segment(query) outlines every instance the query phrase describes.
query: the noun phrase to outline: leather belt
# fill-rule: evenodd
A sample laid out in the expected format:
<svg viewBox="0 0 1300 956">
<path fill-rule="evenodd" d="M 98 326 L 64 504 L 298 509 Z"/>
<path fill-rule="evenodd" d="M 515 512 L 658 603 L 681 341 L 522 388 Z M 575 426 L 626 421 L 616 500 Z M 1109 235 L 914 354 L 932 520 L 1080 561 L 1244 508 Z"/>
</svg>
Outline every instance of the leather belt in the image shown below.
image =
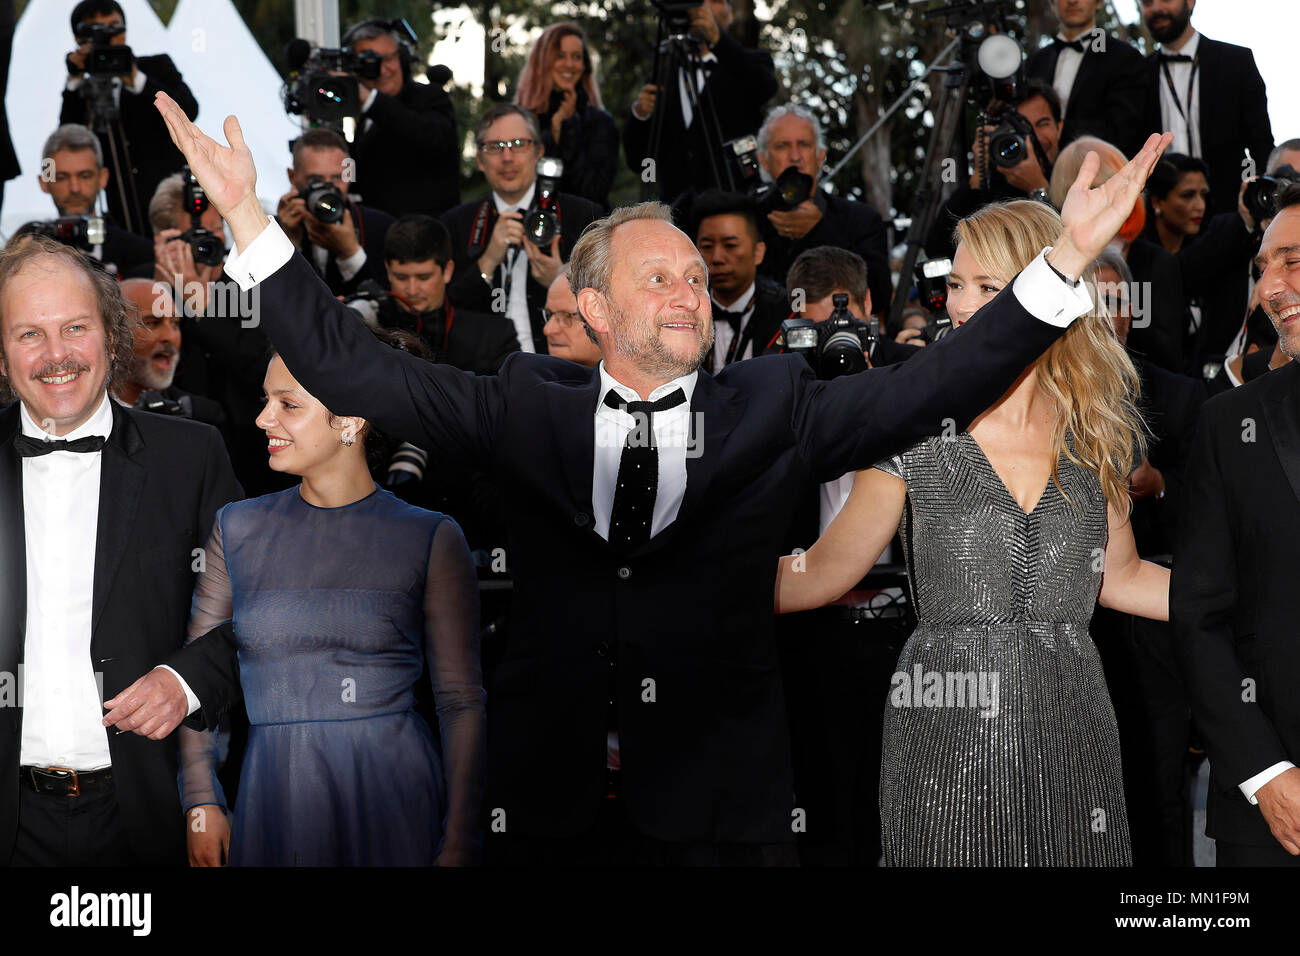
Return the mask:
<svg viewBox="0 0 1300 956">
<path fill-rule="evenodd" d="M 73 797 L 104 791 L 112 788 L 113 780 L 111 767 L 93 771 L 79 771 L 68 768 L 52 766 L 48 767 L 22 766 L 20 770 L 20 778 L 36 793 Z"/>
</svg>

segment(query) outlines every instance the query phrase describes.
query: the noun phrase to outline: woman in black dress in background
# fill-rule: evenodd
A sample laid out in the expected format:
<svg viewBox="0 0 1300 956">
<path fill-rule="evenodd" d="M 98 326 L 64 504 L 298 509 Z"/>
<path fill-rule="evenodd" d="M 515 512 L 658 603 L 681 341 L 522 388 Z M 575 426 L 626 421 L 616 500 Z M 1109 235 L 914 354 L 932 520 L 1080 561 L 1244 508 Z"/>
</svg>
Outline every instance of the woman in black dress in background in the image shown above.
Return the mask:
<svg viewBox="0 0 1300 956">
<path fill-rule="evenodd" d="M 530 51 L 520 78 L 514 102 L 538 116 L 545 156 L 560 158 L 565 166 L 560 191 L 585 198 L 608 210 L 610 189 L 614 178 L 619 149 L 618 134 L 613 118 L 603 109 L 586 34 L 576 23 L 564 22 L 547 27 Z"/>
</svg>

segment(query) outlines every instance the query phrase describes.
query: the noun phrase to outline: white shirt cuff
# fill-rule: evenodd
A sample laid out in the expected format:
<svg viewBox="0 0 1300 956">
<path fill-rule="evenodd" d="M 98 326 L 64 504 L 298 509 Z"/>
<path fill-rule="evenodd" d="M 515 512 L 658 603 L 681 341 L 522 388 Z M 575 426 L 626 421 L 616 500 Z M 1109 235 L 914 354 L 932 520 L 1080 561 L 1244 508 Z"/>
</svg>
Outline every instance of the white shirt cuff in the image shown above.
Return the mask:
<svg viewBox="0 0 1300 956">
<path fill-rule="evenodd" d="M 1077 318 L 1090 312 L 1094 306 L 1087 284 L 1081 281 L 1072 287 L 1063 282 L 1046 261 L 1044 256 L 1053 248 L 1048 246 L 1013 280 L 1013 291 L 1020 304 L 1032 315 L 1040 320 L 1061 328 L 1066 328 Z"/>
<path fill-rule="evenodd" d="M 374 101 L 378 92 L 377 88 L 372 87 L 369 93 L 361 105 L 361 110 L 363 114 L 367 113 Z"/>
<path fill-rule="evenodd" d="M 83 76 L 69 76 L 67 81 L 66 88 L 69 91 L 75 91 L 79 89 L 83 81 Z"/>
<path fill-rule="evenodd" d="M 158 665 L 155 669 L 163 669 L 168 671 L 174 675 L 180 684 L 185 694 L 187 702 L 187 716 L 196 712 L 200 707 L 200 702 L 190 687 L 180 674 L 167 665 Z"/>
<path fill-rule="evenodd" d="M 1258 802 L 1255 795 L 1259 789 L 1284 772 L 1296 766 L 1287 760 L 1275 764 L 1258 774 L 1239 784 L 1239 788 L 1250 804 L 1257 805 Z"/>
<path fill-rule="evenodd" d="M 268 217 L 268 226 L 251 242 L 246 250 L 240 250 L 234 246 L 224 265 L 225 274 L 234 279 L 243 291 L 248 291 L 268 276 L 277 271 L 291 259 L 296 250 L 292 242 L 277 223 Z"/>
<path fill-rule="evenodd" d="M 124 85 L 126 89 L 135 94 L 139 94 L 143 92 L 146 84 L 146 75 L 137 68 L 135 81 Z"/>
<path fill-rule="evenodd" d="M 357 252 L 345 259 L 337 259 L 336 264 L 344 282 L 349 282 L 361 269 L 367 261 L 366 253 L 364 248 L 358 248 Z"/>
</svg>

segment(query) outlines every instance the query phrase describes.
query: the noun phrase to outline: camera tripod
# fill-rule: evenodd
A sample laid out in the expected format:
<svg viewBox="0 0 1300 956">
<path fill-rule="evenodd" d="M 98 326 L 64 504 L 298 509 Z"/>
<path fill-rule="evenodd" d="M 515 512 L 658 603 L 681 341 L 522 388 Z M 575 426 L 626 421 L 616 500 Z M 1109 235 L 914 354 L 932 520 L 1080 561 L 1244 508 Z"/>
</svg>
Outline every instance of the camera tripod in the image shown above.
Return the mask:
<svg viewBox="0 0 1300 956">
<path fill-rule="evenodd" d="M 84 79 L 81 90 L 86 103 L 89 125 L 96 133 L 102 133 L 107 141 L 109 155 L 108 159 L 115 180 L 123 218 L 122 227 L 139 234 L 146 224 L 137 222 L 139 207 L 128 142 L 121 124 L 120 110 L 114 96 L 114 76 L 87 74 Z"/>
<path fill-rule="evenodd" d="M 657 96 L 649 133 L 648 150 L 657 170 L 661 154 L 666 97 L 678 95 L 679 76 L 684 76 L 687 99 L 694 119 L 703 135 L 708 165 L 713 185 L 725 190 L 734 190 L 736 186 L 731 168 L 722 157 L 723 140 L 714 104 L 702 99 L 702 84 L 697 89 L 697 79 L 702 63 L 698 39 L 689 33 L 686 21 L 677 17 L 661 17 L 658 23 L 653 73 Z M 649 193 L 649 183 L 644 183 L 643 192 Z"/>
</svg>

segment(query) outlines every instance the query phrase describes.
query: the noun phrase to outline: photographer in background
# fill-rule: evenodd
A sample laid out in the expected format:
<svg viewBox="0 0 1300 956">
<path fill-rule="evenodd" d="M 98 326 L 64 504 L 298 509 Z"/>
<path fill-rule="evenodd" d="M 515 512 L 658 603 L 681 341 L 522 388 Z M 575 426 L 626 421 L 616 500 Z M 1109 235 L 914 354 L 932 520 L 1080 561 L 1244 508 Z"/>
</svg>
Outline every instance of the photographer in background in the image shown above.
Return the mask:
<svg viewBox="0 0 1300 956">
<path fill-rule="evenodd" d="M 415 214 L 398 219 L 385 235 L 384 262 L 390 291 L 386 294 L 373 295 L 347 302 L 370 326 L 415 334 L 428 351 L 427 360 L 443 363 L 478 374 L 496 374 L 507 355 L 520 350 L 513 325 L 502 316 L 456 308 L 445 299 L 446 284 L 454 274 L 451 237 L 443 224 L 430 216 Z"/>
<path fill-rule="evenodd" d="M 797 804 L 821 824 L 798 836 L 801 864 L 874 866 L 881 855 L 878 798 L 883 702 L 904 637 L 901 592 L 853 590 L 826 607 L 777 617 L 778 638 L 792 744 Z M 821 324 L 833 316 L 835 294 L 847 294 L 849 315 L 862 322 L 869 321 L 872 307 L 868 265 L 854 252 L 827 246 L 801 253 L 788 270 L 787 293 L 792 301 L 805 304 L 794 316 Z M 807 549 L 837 516 L 853 487 L 852 472 L 820 484 L 810 481 L 793 500 L 789 547 Z M 873 364 L 878 366 L 906 360 L 920 350 L 918 346 L 898 344 L 883 336 L 875 341 Z M 888 564 L 895 556 L 887 548 L 879 563 Z"/>
<path fill-rule="evenodd" d="M 713 181 L 704 120 L 716 115 L 720 137 L 717 147 L 740 136 L 753 134 L 761 122 L 763 107 L 778 90 L 772 57 L 765 52 L 743 48 L 726 30 L 735 19 L 730 0 L 710 0 L 688 11 L 690 34 L 699 40 L 702 66 L 693 78 L 680 69 L 674 85 L 661 99 L 653 75 L 640 91 L 623 129 L 623 146 L 627 167 L 640 178 L 645 174 L 645 160 L 655 159 L 654 178 L 661 201 L 672 204 L 682 193 L 723 186 Z M 664 109 L 659 156 L 652 156 L 651 119 L 656 109 Z M 701 118 L 690 105 L 686 87 L 691 82 L 699 92 Z M 712 162 L 723 163 L 723 155 L 712 156 Z"/>
<path fill-rule="evenodd" d="M 253 300 L 241 295 L 236 282 L 225 275 L 222 262 L 206 263 L 196 258 L 192 240 L 195 222 L 189 208 L 195 197 L 182 172 L 163 179 L 150 202 L 150 222 L 155 234 L 155 261 L 149 266 L 134 271 L 134 275 L 150 279 L 156 295 L 172 294 L 177 314 L 181 316 L 175 387 L 214 400 L 224 410 L 227 423 L 222 433 L 237 477 L 249 495 L 260 495 L 286 487 L 285 479 L 267 467 L 265 435 L 254 422 L 264 403 L 261 398 L 270 341 L 259 331 Z M 208 242 L 224 240 L 224 223 L 216 207 L 209 202 L 198 217 L 198 228 L 209 232 Z"/>
<path fill-rule="evenodd" d="M 957 222 L 989 203 L 1004 200 L 1034 198 L 1047 203 L 1051 169 L 1044 169 L 1031 143 L 1019 164 L 1006 168 L 993 164 L 987 189 L 984 185 L 985 146 L 993 127 L 985 127 L 982 133 L 977 133 L 974 151 L 974 169 L 967 182 L 960 185 L 939 208 L 926 236 L 925 251 L 932 258 L 951 258 L 955 250 L 953 234 Z M 1038 79 L 1031 79 L 1025 85 L 1024 94 L 1013 108 L 1029 123 L 1049 163 L 1055 164 L 1060 148 L 1062 115 L 1060 98 L 1054 88 Z"/>
<path fill-rule="evenodd" d="M 42 152 L 42 171 L 51 164 L 53 177 L 42 174 L 37 177 L 41 190 L 51 196 L 60 217 L 95 217 L 98 196 L 109 182 L 111 173 L 103 164 L 100 141 L 89 129 L 76 124 L 68 124 L 58 128 L 45 142 Z M 121 275 L 152 262 L 153 248 L 148 240 L 124 229 L 104 215 L 104 241 L 89 248 L 88 253 L 116 274 Z"/>
<path fill-rule="evenodd" d="M 321 276 L 335 296 L 352 294 L 367 278 L 383 283 L 385 276 L 382 267 L 384 237 L 395 219 L 383 211 L 348 200 L 352 165 L 344 138 L 333 130 L 318 128 L 304 132 L 292 145 L 293 166 L 287 170 L 292 189 L 280 198 L 276 218 L 285 232 Z M 336 221 L 328 222 L 320 217 L 328 211 Z M 309 210 L 307 198 L 319 199 Z"/>
<path fill-rule="evenodd" d="M 181 168 L 184 163 L 154 105 L 154 96 L 161 91 L 173 98 L 192 121 L 198 114 L 198 104 L 168 55 L 134 57 L 128 76 L 113 79 L 113 97 L 120 114 L 120 129 L 125 142 L 125 156 L 115 158 L 106 133 L 96 130 L 108 161 L 113 184 L 134 184 L 135 206 L 128 217 L 118 188 L 107 189 L 108 208 L 117 222 L 148 236 L 148 203 L 160 181 Z M 83 36 L 95 26 L 119 31 L 106 42 L 113 46 L 126 45 L 124 12 L 116 0 L 83 0 L 74 7 L 69 21 L 79 46 L 65 57 L 69 76 L 63 96 L 59 124 L 91 125 L 86 103 L 85 70 L 93 42 Z M 129 155 L 129 168 L 118 168 L 115 163 Z"/>
<path fill-rule="evenodd" d="M 135 278 L 121 282 L 122 295 L 135 311 L 133 358 L 126 374 L 118 385 L 113 396 L 123 406 L 188 418 L 213 425 L 223 432 L 227 417 L 218 402 L 186 392 L 173 384 L 179 363 L 182 340 L 181 322 L 172 297 L 151 280 Z"/>
<path fill-rule="evenodd" d="M 434 67 L 427 84 L 416 82 L 412 75 L 417 59 L 403 21 L 370 19 L 356 25 L 344 35 L 342 43 L 357 52 L 372 51 L 383 59 L 380 75 L 374 81 L 359 80 L 362 112 L 350 153 L 356 161 L 356 190 L 368 206 L 396 217 L 410 213 L 437 215 L 459 204 L 459 167 L 460 143 L 452 101 L 442 84 L 451 76 L 445 67 Z"/>
<path fill-rule="evenodd" d="M 867 204 L 834 195 L 817 186 L 827 152 L 820 122 L 811 111 L 793 103 L 772 108 L 766 117 L 758 136 L 758 156 L 763 169 L 774 180 L 791 166 L 812 179 L 813 195 L 793 209 L 770 211 L 761 224 L 766 253 L 758 270 L 784 285 L 792 263 L 803 252 L 821 246 L 833 246 L 853 252 L 865 261 L 874 309 L 882 315 L 888 312 L 892 289 L 886 225 L 880 213 Z"/>
<path fill-rule="evenodd" d="M 715 342 L 705 365 L 715 374 L 728 364 L 761 354 L 790 313 L 789 302 L 784 288 L 770 278 L 756 275 L 767 248 L 760 238 L 759 214 L 752 200 L 742 195 L 711 190 L 696 198 L 691 209 L 692 226 L 690 233 L 708 268 Z"/>
<path fill-rule="evenodd" d="M 1063 116 L 1060 145 L 1064 146 L 1083 135 L 1091 135 L 1116 144 L 1127 155 L 1134 155 L 1142 146 L 1141 130 L 1148 92 L 1147 65 L 1137 49 L 1113 35 L 1102 33 L 1095 21 L 1104 0 L 1053 0 L 1061 29 L 1051 43 L 1032 53 L 1026 62 L 1026 74 L 1054 87 L 1061 103 Z"/>
<path fill-rule="evenodd" d="M 447 293 L 455 307 L 504 314 L 514 324 L 521 351 L 546 353 L 543 308 L 548 288 L 558 275 L 583 229 L 602 214 L 600 208 L 587 200 L 562 192 L 554 193 L 557 231 L 546 249 L 525 238 L 524 216 L 538 205 L 539 195 L 537 165 L 542 155 L 541 131 L 534 115 L 520 106 L 502 103 L 487 109 L 476 131 L 476 162 L 492 189 L 489 199 L 458 206 L 441 217 L 451 236 L 456 266 Z"/>
</svg>

